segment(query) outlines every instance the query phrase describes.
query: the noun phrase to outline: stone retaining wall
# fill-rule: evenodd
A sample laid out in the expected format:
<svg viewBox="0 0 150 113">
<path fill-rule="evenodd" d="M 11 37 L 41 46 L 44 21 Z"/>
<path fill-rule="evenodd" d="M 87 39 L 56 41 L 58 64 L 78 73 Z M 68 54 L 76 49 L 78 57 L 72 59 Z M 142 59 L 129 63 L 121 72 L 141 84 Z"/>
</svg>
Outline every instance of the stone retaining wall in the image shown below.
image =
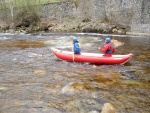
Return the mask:
<svg viewBox="0 0 150 113">
<path fill-rule="evenodd" d="M 75 6 L 75 5 L 70 2 L 59 2 L 61 3 L 53 4 L 47 4 L 43 5 L 42 9 L 41 10 L 40 15 L 42 18 L 55 19 L 62 21 L 66 19 L 67 18 L 72 18 L 76 15 L 74 14 Z"/>
<path fill-rule="evenodd" d="M 150 24 L 132 24 L 131 29 L 132 32 L 137 32 L 146 33 L 150 33 Z"/>
<path fill-rule="evenodd" d="M 149 33 L 150 31 L 150 0 L 87 0 L 75 0 L 78 1 L 78 4 L 76 4 L 72 2 L 63 2 L 55 4 L 49 4 L 43 5 L 41 11 L 40 9 L 39 16 L 48 20 L 50 20 L 55 19 L 61 22 L 63 22 L 67 20 L 68 19 L 76 19 L 80 21 L 84 20 L 85 19 L 89 19 L 92 21 L 96 21 L 104 23 L 108 23 L 112 24 L 119 25 L 126 27 L 130 27 L 131 28 L 130 32 L 134 32 Z M 5 17 L 3 16 L 10 16 L 9 11 L 7 11 L 7 14 L 2 14 L 3 11 L 0 11 L 0 18 L 1 20 L 5 20 Z M 14 16 L 16 13 L 14 9 L 14 11 Z"/>
</svg>

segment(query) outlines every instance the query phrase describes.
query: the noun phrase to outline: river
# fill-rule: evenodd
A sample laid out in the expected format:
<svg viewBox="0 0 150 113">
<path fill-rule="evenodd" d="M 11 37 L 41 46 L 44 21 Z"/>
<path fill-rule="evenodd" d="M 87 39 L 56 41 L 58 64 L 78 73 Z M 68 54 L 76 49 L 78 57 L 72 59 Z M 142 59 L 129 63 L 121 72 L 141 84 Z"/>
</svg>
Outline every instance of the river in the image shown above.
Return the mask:
<svg viewBox="0 0 150 113">
<path fill-rule="evenodd" d="M 150 109 L 150 74 L 150 37 L 138 36 L 114 35 L 99 34 L 69 33 L 45 33 L 23 34 L 17 34 L 1 33 L 0 36 L 0 113 L 90 113 L 101 112 L 104 103 L 111 103 L 114 107 L 118 113 L 149 113 Z M 115 54 L 124 54 L 133 53 L 134 55 L 130 61 L 123 65 L 97 65 L 85 63 L 68 62 L 60 60 L 51 52 L 50 48 L 53 47 L 58 48 L 64 50 L 72 50 L 72 36 L 77 36 L 79 41 L 82 52 L 89 52 L 98 53 L 98 47 L 103 47 L 104 39 L 108 36 L 125 44 L 121 46 L 117 47 L 117 50 Z"/>
</svg>

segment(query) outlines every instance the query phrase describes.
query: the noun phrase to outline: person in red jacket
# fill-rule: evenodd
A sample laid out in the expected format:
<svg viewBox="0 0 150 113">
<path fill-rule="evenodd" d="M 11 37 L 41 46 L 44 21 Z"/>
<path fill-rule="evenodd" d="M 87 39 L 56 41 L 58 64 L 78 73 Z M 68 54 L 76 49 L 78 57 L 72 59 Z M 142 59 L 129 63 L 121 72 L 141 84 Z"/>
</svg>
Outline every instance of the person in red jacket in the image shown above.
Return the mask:
<svg viewBox="0 0 150 113">
<path fill-rule="evenodd" d="M 112 55 L 116 50 L 111 43 L 111 39 L 109 38 L 107 38 L 106 37 L 105 42 L 104 48 L 99 48 L 100 52 L 104 53 L 104 56 L 108 56 L 111 57 Z"/>
</svg>

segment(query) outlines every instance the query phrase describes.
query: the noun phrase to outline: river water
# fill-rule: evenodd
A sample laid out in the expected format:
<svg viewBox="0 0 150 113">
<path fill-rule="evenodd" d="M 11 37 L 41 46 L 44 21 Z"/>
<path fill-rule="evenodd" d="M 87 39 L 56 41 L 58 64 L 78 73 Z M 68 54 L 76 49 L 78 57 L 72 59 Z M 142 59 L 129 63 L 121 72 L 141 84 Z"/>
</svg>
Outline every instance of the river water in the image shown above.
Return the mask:
<svg viewBox="0 0 150 113">
<path fill-rule="evenodd" d="M 150 51 L 150 37 L 138 36 L 112 35 L 92 34 L 74 33 L 76 34 L 50 33 L 22 34 L 2 34 L 1 32 L 0 37 L 0 113 L 93 113 L 100 113 L 105 102 L 106 103 L 111 103 L 114 107 L 118 113 L 149 113 L 150 109 Z M 51 52 L 50 48 L 53 47 L 64 50 L 72 50 L 72 36 L 77 36 L 79 40 L 80 45 L 82 52 L 89 52 L 98 53 L 98 47 L 103 47 L 104 39 L 108 36 L 125 44 L 121 46 L 117 47 L 117 52 L 114 54 L 124 54 L 133 53 L 134 55 L 130 61 L 123 65 L 97 65 L 85 63 L 68 62 L 60 60 Z"/>
</svg>

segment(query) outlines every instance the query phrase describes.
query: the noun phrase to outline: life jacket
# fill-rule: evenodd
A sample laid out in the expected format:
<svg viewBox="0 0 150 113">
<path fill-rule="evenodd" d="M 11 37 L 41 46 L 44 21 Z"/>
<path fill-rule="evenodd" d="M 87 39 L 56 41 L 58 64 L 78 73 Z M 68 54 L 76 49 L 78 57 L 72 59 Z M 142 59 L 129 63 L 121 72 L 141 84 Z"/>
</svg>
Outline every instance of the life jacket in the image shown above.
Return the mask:
<svg viewBox="0 0 150 113">
<path fill-rule="evenodd" d="M 111 44 L 109 48 L 106 52 L 106 54 L 112 54 L 112 50 L 113 48 Z"/>
<path fill-rule="evenodd" d="M 80 54 L 80 48 L 78 42 L 75 42 L 74 45 L 74 53 L 76 54 Z"/>
<path fill-rule="evenodd" d="M 109 47 L 110 48 L 106 50 L 105 54 L 108 55 L 106 54 L 110 55 L 114 53 L 115 51 L 115 49 L 111 43 L 108 43 Z"/>
</svg>

